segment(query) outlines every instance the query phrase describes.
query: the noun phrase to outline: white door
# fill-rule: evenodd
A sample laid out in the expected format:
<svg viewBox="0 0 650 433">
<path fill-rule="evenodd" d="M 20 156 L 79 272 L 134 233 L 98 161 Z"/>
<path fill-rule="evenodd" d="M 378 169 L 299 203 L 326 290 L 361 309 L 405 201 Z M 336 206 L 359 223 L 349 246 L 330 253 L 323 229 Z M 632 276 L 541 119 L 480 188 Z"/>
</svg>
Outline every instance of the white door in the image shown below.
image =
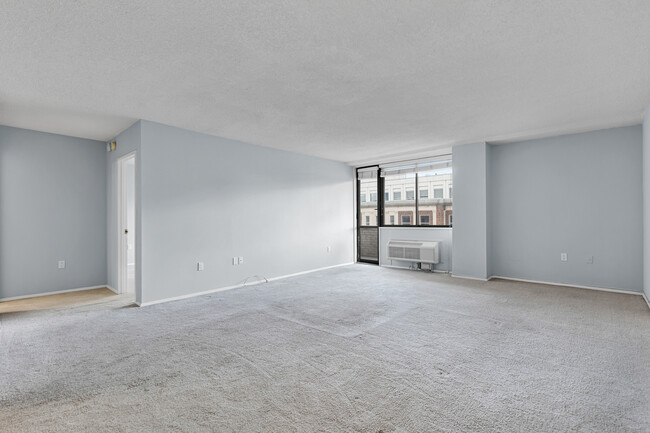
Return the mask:
<svg viewBox="0 0 650 433">
<path fill-rule="evenodd" d="M 119 172 L 120 195 L 119 199 L 120 203 L 119 207 L 120 211 L 118 228 L 120 239 L 119 269 L 120 279 L 119 293 L 135 293 L 136 255 L 136 249 L 135 236 L 136 232 L 135 221 L 136 206 L 135 187 L 135 154 L 133 153 L 120 158 L 118 170 Z"/>
</svg>

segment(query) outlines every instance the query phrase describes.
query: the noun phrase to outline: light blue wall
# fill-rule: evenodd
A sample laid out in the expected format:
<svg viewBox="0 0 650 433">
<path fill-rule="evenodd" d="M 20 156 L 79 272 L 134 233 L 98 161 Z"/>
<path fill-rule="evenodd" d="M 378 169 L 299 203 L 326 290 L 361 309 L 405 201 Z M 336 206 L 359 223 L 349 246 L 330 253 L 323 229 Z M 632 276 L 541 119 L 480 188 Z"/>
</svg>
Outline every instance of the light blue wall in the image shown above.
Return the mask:
<svg viewBox="0 0 650 433">
<path fill-rule="evenodd" d="M 11 298 L 106 284 L 106 143 L 9 127 L 0 125 L 0 298 Z M 58 260 L 66 260 L 66 269 L 58 270 Z"/>
<path fill-rule="evenodd" d="M 490 207 L 488 219 L 491 233 L 490 260 L 493 275 L 515 278 L 567 284 L 640 291 L 642 287 L 643 266 L 642 175 L 642 132 L 640 126 L 619 128 L 492 146 L 489 161 L 489 187 Z M 455 183 L 454 220 L 461 221 L 457 203 L 461 193 Z M 568 262 L 560 261 L 560 252 L 568 252 Z M 476 203 L 476 212 L 482 212 L 481 203 Z M 587 264 L 587 258 L 594 256 L 593 264 Z M 458 236 L 454 226 L 454 242 Z M 454 254 L 454 268 L 458 262 Z"/>
<path fill-rule="evenodd" d="M 106 162 L 107 184 L 107 229 L 106 233 L 107 257 L 107 284 L 117 290 L 118 286 L 118 240 L 121 235 L 121 229 L 118 225 L 118 212 L 117 208 L 118 194 L 117 176 L 118 159 L 132 152 L 136 152 L 136 301 L 140 303 L 141 295 L 141 276 L 139 263 L 141 263 L 141 226 L 140 211 L 138 198 L 140 194 L 141 128 L 141 122 L 138 121 L 114 138 L 116 145 L 116 150 L 107 154 Z"/>
<path fill-rule="evenodd" d="M 434 270 L 443 271 L 451 271 L 452 265 L 452 229 L 448 228 L 442 228 L 404 227 L 380 227 L 380 265 L 384 265 L 402 267 L 408 268 L 413 262 L 405 262 L 387 259 L 387 245 L 390 240 L 421 241 L 435 241 L 439 242 L 439 253 L 440 263 L 434 265 Z M 428 268 L 426 264 L 423 267 Z"/>
<path fill-rule="evenodd" d="M 488 145 L 484 142 L 455 146 L 453 150 L 453 186 L 454 190 L 453 205 L 453 246 L 452 250 L 453 264 L 452 272 L 454 276 L 482 279 L 488 279 L 488 265 L 487 250 L 488 246 L 487 223 L 487 159 Z"/>
<path fill-rule="evenodd" d="M 645 117 L 643 121 L 643 291 L 645 292 L 646 298 L 650 300 L 650 104 L 645 111 Z"/>
<path fill-rule="evenodd" d="M 142 303 L 240 284 L 248 278 L 281 276 L 353 261 L 353 169 L 345 164 L 201 134 L 150 122 L 141 121 L 141 160 L 140 164 L 142 236 Z M 232 256 L 244 256 L 244 265 L 232 266 Z M 205 270 L 200 272 L 195 269 L 198 261 L 205 262 Z"/>
</svg>

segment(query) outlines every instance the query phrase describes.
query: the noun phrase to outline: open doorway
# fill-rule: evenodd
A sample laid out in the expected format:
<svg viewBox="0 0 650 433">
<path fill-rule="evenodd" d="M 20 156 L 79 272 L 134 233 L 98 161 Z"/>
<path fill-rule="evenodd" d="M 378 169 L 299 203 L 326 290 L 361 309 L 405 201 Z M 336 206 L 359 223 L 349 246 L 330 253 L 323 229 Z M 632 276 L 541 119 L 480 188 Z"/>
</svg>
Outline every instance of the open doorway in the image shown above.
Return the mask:
<svg viewBox="0 0 650 433">
<path fill-rule="evenodd" d="M 136 192 L 135 184 L 136 168 L 135 162 L 137 153 L 133 152 L 121 157 L 118 161 L 118 235 L 118 272 L 119 276 L 118 285 L 118 292 L 121 294 L 131 294 L 135 296 L 136 288 Z"/>
</svg>

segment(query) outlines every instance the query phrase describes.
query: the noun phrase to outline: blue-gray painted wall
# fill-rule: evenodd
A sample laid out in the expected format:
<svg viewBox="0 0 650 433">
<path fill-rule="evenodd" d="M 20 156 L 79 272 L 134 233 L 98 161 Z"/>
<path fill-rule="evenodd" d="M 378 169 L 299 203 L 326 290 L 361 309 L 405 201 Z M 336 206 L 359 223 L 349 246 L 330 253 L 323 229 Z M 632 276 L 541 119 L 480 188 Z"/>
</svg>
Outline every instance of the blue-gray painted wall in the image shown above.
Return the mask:
<svg viewBox="0 0 650 433">
<path fill-rule="evenodd" d="M 345 164 L 216 137 L 146 121 L 141 121 L 141 184 L 142 302 L 148 302 L 200 292 L 257 280 L 261 277 L 271 278 L 354 261 L 353 254 L 353 169 Z M 244 256 L 244 265 L 232 265 L 233 256 Z M 205 271 L 196 271 L 198 261 L 205 262 Z"/>
<path fill-rule="evenodd" d="M 105 143 L 101 142 L 4 126 L 0 126 L 0 299 L 26 296 L 56 291 L 101 285 L 106 284 L 106 152 Z M 58 260 L 66 260 L 66 269 L 58 269 Z"/>
<path fill-rule="evenodd" d="M 452 272 L 454 276 L 482 279 L 488 279 L 488 268 L 487 199 L 487 154 L 489 146 L 484 142 L 455 146 L 452 154 L 453 168 L 453 182 L 454 194 L 453 201 Z"/>
<path fill-rule="evenodd" d="M 643 121 L 643 290 L 646 296 L 646 299 L 650 300 L 650 104 L 645 111 L 645 117 Z"/>
<path fill-rule="evenodd" d="M 641 291 L 643 286 L 642 126 L 631 126 L 493 146 L 489 150 L 489 226 L 491 242 L 489 250 L 492 275 L 557 283 Z M 560 252 L 568 253 L 568 262 L 560 261 Z M 454 206 L 454 222 L 459 220 L 456 200 Z M 460 193 L 455 185 L 455 201 Z M 587 259 L 593 256 L 593 264 L 588 264 Z M 477 212 L 482 211 L 477 203 Z"/>
</svg>

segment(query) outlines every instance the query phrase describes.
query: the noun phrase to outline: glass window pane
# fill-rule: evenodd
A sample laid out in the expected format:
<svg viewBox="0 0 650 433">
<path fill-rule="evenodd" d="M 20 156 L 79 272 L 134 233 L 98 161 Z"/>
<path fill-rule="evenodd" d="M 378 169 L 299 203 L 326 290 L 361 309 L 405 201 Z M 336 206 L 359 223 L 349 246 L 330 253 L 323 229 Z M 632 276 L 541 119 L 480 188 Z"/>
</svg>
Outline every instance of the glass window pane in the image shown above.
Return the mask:
<svg viewBox="0 0 650 433">
<path fill-rule="evenodd" d="M 418 183 L 420 191 L 418 206 L 419 214 L 418 219 L 420 225 L 451 225 L 452 217 L 452 200 L 451 196 L 452 188 L 452 169 L 450 166 L 425 172 L 418 173 Z M 425 196 L 421 195 L 423 190 L 427 191 Z M 432 197 L 429 197 L 428 191 L 432 191 Z"/>
<path fill-rule="evenodd" d="M 360 204 L 361 220 L 360 224 L 364 226 L 376 225 L 377 217 L 378 219 L 377 196 L 377 179 L 361 179 L 359 187 L 360 189 Z M 369 198 L 369 200 L 365 199 Z"/>
<path fill-rule="evenodd" d="M 384 177 L 384 187 L 386 192 L 389 193 L 392 200 L 386 202 L 384 208 L 384 224 L 389 225 L 415 225 L 415 173 L 408 174 L 403 174 L 391 175 Z"/>
<path fill-rule="evenodd" d="M 428 189 L 420 189 L 420 199 L 428 199 Z"/>
<path fill-rule="evenodd" d="M 412 190 L 406 190 L 406 200 L 414 200 L 414 191 Z"/>
</svg>

